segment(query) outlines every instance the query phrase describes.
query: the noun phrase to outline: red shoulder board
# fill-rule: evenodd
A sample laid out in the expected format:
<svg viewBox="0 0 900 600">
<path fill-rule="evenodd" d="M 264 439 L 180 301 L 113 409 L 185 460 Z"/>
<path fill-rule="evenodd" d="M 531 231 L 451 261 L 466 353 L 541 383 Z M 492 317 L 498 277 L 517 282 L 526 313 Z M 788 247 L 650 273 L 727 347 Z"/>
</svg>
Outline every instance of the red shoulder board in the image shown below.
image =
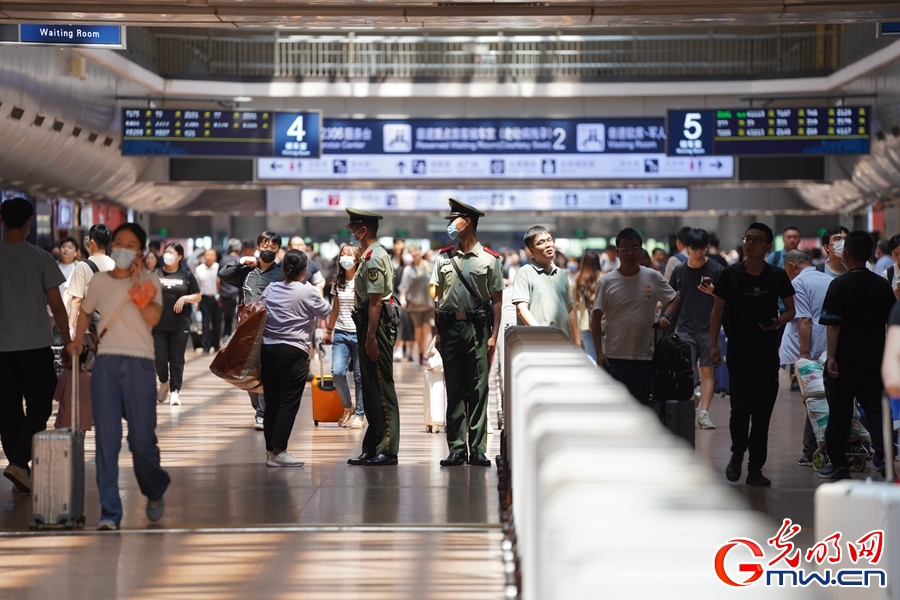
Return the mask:
<svg viewBox="0 0 900 600">
<path fill-rule="evenodd" d="M 450 246 L 444 247 L 439 250 L 438 253 L 441 254 L 452 251 L 455 247 L 456 246 L 452 245 Z"/>
<path fill-rule="evenodd" d="M 500 258 L 500 254 L 490 248 L 486 247 L 482 248 L 489 254 L 495 257 L 496 258 Z"/>
<path fill-rule="evenodd" d="M 371 250 L 365 255 L 364 259 L 368 260 L 371 256 L 372 254 L 372 250 Z"/>
</svg>

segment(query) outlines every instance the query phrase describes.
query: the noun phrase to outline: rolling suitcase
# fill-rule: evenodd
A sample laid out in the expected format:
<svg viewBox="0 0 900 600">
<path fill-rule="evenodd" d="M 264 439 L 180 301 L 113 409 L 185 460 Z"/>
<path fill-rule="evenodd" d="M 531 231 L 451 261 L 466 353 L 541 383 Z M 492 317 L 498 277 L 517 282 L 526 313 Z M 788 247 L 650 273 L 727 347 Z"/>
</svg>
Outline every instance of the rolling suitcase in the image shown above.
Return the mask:
<svg viewBox="0 0 900 600">
<path fill-rule="evenodd" d="M 339 422 L 345 411 L 334 383 L 333 376 L 324 374 L 324 368 L 322 358 L 322 350 L 318 348 L 317 352 L 320 368 L 320 375 L 314 376 L 312 382 L 312 410 L 314 423 L 316 427 L 321 422 Z"/>
<path fill-rule="evenodd" d="M 424 384 L 423 389 L 423 401 L 424 417 L 427 433 L 440 433 L 441 429 L 446 427 L 447 398 L 443 375 L 443 371 L 426 368 L 423 373 Z"/>
<path fill-rule="evenodd" d="M 665 402 L 665 425 L 677 436 L 684 438 L 693 446 L 695 445 L 695 406 L 693 400 L 669 400 Z"/>
<path fill-rule="evenodd" d="M 723 330 L 719 332 L 719 346 L 722 358 L 722 364 L 714 368 L 715 386 L 715 392 L 724 397 L 730 394 L 729 376 L 726 359 L 727 351 L 727 339 Z"/>
<path fill-rule="evenodd" d="M 32 515 L 30 524 L 32 529 L 55 527 L 71 528 L 84 524 L 84 493 L 85 487 L 84 464 L 84 433 L 81 429 L 80 412 L 79 377 L 72 376 L 72 388 L 73 428 L 40 431 L 32 439 Z M 73 352 L 72 361 L 72 371 L 77 374 L 79 370 L 79 355 Z"/>
</svg>

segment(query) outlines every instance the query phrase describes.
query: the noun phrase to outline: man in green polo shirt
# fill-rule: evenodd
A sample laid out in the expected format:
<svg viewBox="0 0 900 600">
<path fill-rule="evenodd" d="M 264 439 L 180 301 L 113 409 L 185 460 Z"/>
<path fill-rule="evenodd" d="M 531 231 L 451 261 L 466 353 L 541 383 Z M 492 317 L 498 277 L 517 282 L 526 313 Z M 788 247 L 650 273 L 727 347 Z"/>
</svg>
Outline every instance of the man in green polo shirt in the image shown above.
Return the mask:
<svg viewBox="0 0 900 600">
<path fill-rule="evenodd" d="M 354 277 L 355 305 L 353 316 L 360 342 L 364 345 L 359 355 L 362 379 L 363 403 L 368 425 L 363 441 L 361 455 L 348 460 L 348 464 L 370 466 L 397 465 L 399 441 L 399 414 L 398 401 L 394 385 L 392 353 L 399 316 L 391 297 L 394 272 L 390 257 L 377 240 L 378 222 L 383 216 L 374 212 L 347 208 L 350 223 L 346 227 L 364 249 Z"/>
<path fill-rule="evenodd" d="M 447 437 L 450 454 L 439 463 L 443 466 L 458 466 L 467 463 L 477 466 L 491 466 L 491 461 L 485 457 L 489 366 L 495 350 L 500 324 L 503 283 L 501 262 L 497 253 L 481 245 L 476 238 L 477 220 L 485 214 L 451 197 L 448 234 L 452 239 L 458 239 L 458 244 L 441 249 L 433 270 L 431 282 L 435 287 L 437 333 L 436 344 L 441 354 L 448 400 L 447 415 Z"/>
<path fill-rule="evenodd" d="M 532 261 L 518 270 L 514 280 L 512 301 L 516 308 L 519 325 L 556 327 L 580 346 L 579 330 L 577 324 L 573 297 L 567 274 L 553 263 L 556 254 L 554 241 L 550 232 L 544 226 L 534 226 L 527 231 L 524 237 L 524 241 L 532 255 Z"/>
</svg>

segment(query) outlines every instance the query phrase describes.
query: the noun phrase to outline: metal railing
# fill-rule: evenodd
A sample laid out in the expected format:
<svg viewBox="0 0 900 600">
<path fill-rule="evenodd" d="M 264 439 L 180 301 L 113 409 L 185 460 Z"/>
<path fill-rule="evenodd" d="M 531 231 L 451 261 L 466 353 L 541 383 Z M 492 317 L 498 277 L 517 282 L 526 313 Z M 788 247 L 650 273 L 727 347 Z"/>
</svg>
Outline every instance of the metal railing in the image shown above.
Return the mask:
<svg viewBox="0 0 900 600">
<path fill-rule="evenodd" d="M 831 72 L 886 44 L 886 40 L 876 40 L 870 25 L 824 26 L 759 34 L 740 34 L 711 30 L 705 33 L 671 34 L 516 36 L 358 36 L 353 34 L 338 36 L 279 35 L 244 37 L 229 36 L 212 29 L 208 35 L 189 35 L 139 28 L 130 28 L 127 53 L 134 60 L 164 76 L 173 78 L 412 79 L 434 80 L 457 79 L 554 79 L 595 80 L 755 77 L 811 75 Z"/>
</svg>

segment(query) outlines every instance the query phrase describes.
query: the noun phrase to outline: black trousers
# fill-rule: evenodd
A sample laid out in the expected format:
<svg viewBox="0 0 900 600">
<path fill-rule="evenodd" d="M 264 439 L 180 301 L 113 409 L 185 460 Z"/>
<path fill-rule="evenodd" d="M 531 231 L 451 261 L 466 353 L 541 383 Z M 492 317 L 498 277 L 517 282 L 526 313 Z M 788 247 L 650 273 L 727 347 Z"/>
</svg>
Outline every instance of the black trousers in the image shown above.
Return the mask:
<svg viewBox="0 0 900 600">
<path fill-rule="evenodd" d="M 608 372 L 612 377 L 626 386 L 631 394 L 642 404 L 647 405 L 649 401 L 652 369 L 652 361 L 608 358 L 609 364 Z"/>
<path fill-rule="evenodd" d="M 262 377 L 265 397 L 264 432 L 267 450 L 271 451 L 275 448 L 286 449 L 300 404 L 301 398 L 305 388 L 309 368 L 308 353 L 294 346 L 287 344 L 262 345 L 261 359 Z"/>
<path fill-rule="evenodd" d="M 853 403 L 854 397 L 865 414 L 865 418 L 875 451 L 880 457 L 884 457 L 884 440 L 882 428 L 882 402 L 883 384 L 879 370 L 839 364 L 839 377 L 833 378 L 826 373 L 825 383 L 827 400 L 829 408 L 829 418 L 825 433 L 826 452 L 835 468 L 848 467 L 846 452 L 851 432 L 853 416 Z"/>
<path fill-rule="evenodd" d="M 37 349 L 8 352 L 0 352 L 0 442 L 9 462 L 27 469 L 31 459 L 32 439 L 34 434 L 45 429 L 48 420 L 52 412 L 52 403 L 57 381 L 57 377 L 54 367 L 54 356 L 51 347 Z"/>
<path fill-rule="evenodd" d="M 182 389 L 186 347 L 189 336 L 189 331 L 162 331 L 154 329 L 153 333 L 155 352 L 155 368 L 158 379 L 161 383 L 169 382 L 170 391 L 178 391 Z"/>
<path fill-rule="evenodd" d="M 214 296 L 201 296 L 200 308 L 202 315 L 202 343 L 204 352 L 208 352 L 211 348 L 217 351 L 220 347 L 222 314 L 222 310 Z"/>
<path fill-rule="evenodd" d="M 742 456 L 749 449 L 748 469 L 762 469 L 767 459 L 768 430 L 778 391 L 778 374 L 780 366 L 777 347 L 770 349 L 766 348 L 740 349 L 733 342 L 728 345 L 727 364 L 730 381 L 730 401 L 731 405 L 730 428 L 732 443 L 731 452 Z"/>
<path fill-rule="evenodd" d="M 223 338 L 226 338 L 232 334 L 235 328 L 238 299 L 220 296 L 221 302 L 221 307 L 223 315 L 223 329 L 222 334 Z"/>
</svg>

